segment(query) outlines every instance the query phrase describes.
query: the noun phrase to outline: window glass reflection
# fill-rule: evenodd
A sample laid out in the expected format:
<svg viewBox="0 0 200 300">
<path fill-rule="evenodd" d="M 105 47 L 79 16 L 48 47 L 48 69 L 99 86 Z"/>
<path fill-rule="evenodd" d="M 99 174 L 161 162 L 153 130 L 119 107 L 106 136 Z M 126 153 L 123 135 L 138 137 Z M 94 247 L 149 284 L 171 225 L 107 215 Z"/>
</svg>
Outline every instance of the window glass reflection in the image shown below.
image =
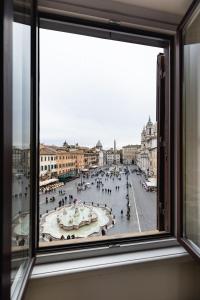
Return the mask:
<svg viewBox="0 0 200 300">
<path fill-rule="evenodd" d="M 13 156 L 12 179 L 12 249 L 12 288 L 11 295 L 15 292 L 16 288 L 21 281 L 28 261 L 30 244 L 29 240 L 30 232 L 30 26 L 24 23 L 18 22 L 14 22 L 13 25 Z"/>
<path fill-rule="evenodd" d="M 200 13 L 198 12 L 188 26 L 184 34 L 184 87 L 183 91 L 184 111 L 184 127 L 183 131 L 184 149 L 184 215 L 185 237 L 198 246 L 200 246 L 200 184 L 199 186 L 200 178 L 200 101 L 200 33 L 199 29 L 200 21 Z"/>
</svg>

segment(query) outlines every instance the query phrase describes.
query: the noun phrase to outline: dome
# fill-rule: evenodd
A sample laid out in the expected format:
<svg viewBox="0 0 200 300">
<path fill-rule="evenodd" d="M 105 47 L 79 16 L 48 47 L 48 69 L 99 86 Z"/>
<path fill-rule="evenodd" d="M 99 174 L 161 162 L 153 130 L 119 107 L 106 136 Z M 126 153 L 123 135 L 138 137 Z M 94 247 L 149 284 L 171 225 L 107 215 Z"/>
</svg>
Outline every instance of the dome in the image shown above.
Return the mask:
<svg viewBox="0 0 200 300">
<path fill-rule="evenodd" d="M 63 144 L 63 147 L 68 147 L 69 146 L 67 142 L 66 143 L 66 139 Z"/>
<path fill-rule="evenodd" d="M 99 139 L 96 145 L 96 148 L 102 148 L 102 145 Z"/>
</svg>

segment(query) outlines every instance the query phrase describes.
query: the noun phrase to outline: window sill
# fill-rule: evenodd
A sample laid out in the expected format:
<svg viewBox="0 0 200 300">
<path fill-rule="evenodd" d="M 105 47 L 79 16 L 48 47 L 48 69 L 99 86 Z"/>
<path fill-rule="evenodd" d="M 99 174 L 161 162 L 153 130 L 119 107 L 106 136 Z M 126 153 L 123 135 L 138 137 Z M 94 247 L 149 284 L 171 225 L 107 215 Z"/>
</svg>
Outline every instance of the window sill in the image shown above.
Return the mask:
<svg viewBox="0 0 200 300">
<path fill-rule="evenodd" d="M 54 276 L 58 276 L 62 275 L 79 273 L 87 271 L 101 270 L 102 269 L 122 266 L 126 266 L 140 263 L 177 258 L 188 259 L 188 253 L 180 246 L 173 246 L 171 247 L 163 248 L 159 249 L 147 250 L 129 253 L 110 255 L 98 257 L 94 257 L 60 262 L 45 264 L 36 265 L 33 270 L 31 277 L 33 279 L 44 278 Z"/>
</svg>

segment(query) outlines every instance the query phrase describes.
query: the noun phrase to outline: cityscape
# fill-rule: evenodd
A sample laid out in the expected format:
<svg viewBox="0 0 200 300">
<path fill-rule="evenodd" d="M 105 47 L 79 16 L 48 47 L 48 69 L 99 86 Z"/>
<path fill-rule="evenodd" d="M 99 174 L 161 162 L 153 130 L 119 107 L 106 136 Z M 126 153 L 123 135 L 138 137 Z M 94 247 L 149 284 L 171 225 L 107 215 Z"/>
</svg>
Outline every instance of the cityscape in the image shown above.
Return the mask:
<svg viewBox="0 0 200 300">
<path fill-rule="evenodd" d="M 157 124 L 152 122 L 150 116 L 141 132 L 141 141 L 137 144 L 124 145 L 121 149 L 117 149 L 117 141 L 113 139 L 113 147 L 105 150 L 102 143 L 99 139 L 95 146 L 91 148 L 77 145 L 69 145 L 65 140 L 62 146 L 57 146 L 40 144 L 40 164 L 39 183 L 40 215 L 40 245 L 47 243 L 62 240 L 69 240 L 73 242 L 85 238 L 107 236 L 123 236 L 152 231 L 156 232 L 156 215 L 157 167 Z M 29 183 L 30 153 L 28 149 L 23 150 L 16 147 L 13 151 L 14 179 L 15 189 L 13 215 L 13 241 L 18 245 L 24 245 L 28 236 L 28 228 L 29 216 L 26 198 L 29 193 Z M 18 211 L 17 202 L 23 200 L 24 211 Z M 22 180 L 24 189 L 18 195 L 16 192 Z"/>
<path fill-rule="evenodd" d="M 61 147 L 40 144 L 40 225 L 41 241 L 51 241 L 81 238 L 85 238 L 93 236 L 113 235 L 120 234 L 124 235 L 139 232 L 147 231 L 156 229 L 156 194 L 157 184 L 156 180 L 157 176 L 157 130 L 156 123 L 153 124 L 150 117 L 148 121 L 142 130 L 141 135 L 141 143 L 136 145 L 126 145 L 119 149 L 117 147 L 117 141 L 113 140 L 113 147 L 109 149 L 105 150 L 100 140 L 97 141 L 96 145 L 92 148 L 77 145 L 70 145 L 65 141 Z"/>
<path fill-rule="evenodd" d="M 147 123 L 144 127 L 141 133 L 141 144 L 135 145 L 126 145 L 121 148 L 123 149 L 117 149 L 117 144 L 115 139 L 113 143 L 113 148 L 106 150 L 103 149 L 103 145 L 99 139 L 97 143 L 93 148 L 84 147 L 77 144 L 73 145 L 70 145 L 65 141 L 61 147 L 41 144 L 40 147 L 40 182 L 42 186 L 46 185 L 46 180 L 56 178 L 63 182 L 74 177 L 82 172 L 86 172 L 90 169 L 94 169 L 99 167 L 110 166 L 114 164 L 122 164 L 127 165 L 134 164 L 149 177 L 156 178 L 157 174 L 157 125 L 152 123 L 150 117 Z"/>
</svg>

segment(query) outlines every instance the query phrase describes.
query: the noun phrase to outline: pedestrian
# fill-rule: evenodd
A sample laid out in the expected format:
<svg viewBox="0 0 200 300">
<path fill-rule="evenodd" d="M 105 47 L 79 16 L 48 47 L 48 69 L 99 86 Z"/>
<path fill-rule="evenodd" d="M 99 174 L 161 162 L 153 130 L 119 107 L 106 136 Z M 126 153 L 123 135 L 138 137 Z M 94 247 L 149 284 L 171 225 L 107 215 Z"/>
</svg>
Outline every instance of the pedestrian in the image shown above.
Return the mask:
<svg viewBox="0 0 200 300">
<path fill-rule="evenodd" d="M 104 230 L 103 228 L 101 232 L 103 237 L 104 235 L 105 237 L 106 233 L 105 228 Z"/>
<path fill-rule="evenodd" d="M 123 210 L 121 210 L 121 215 L 123 215 Z"/>
</svg>

